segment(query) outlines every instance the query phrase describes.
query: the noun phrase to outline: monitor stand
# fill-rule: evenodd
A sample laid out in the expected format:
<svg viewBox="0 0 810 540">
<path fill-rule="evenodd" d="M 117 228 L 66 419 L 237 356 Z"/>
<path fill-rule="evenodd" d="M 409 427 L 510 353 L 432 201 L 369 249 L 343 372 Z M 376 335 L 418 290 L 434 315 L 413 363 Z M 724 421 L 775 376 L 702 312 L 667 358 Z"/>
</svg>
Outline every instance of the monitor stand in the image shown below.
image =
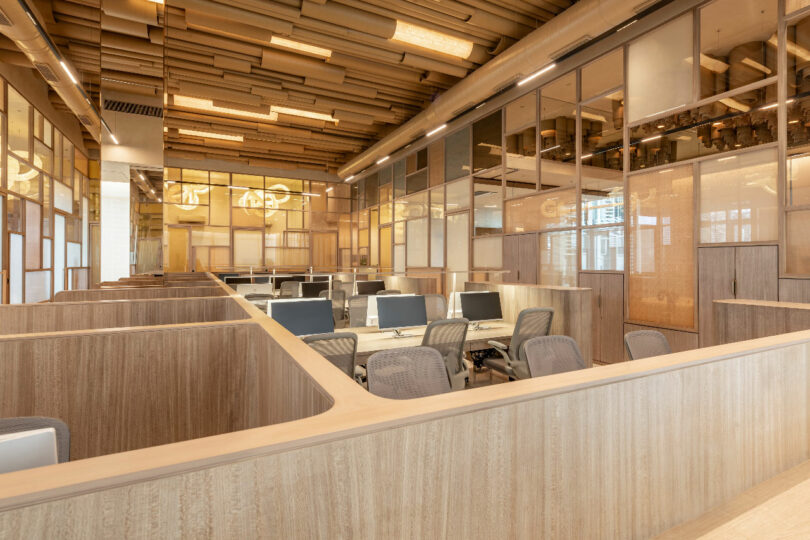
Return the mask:
<svg viewBox="0 0 810 540">
<path fill-rule="evenodd" d="M 471 330 L 474 331 L 488 330 L 492 328 L 488 326 L 482 326 L 480 321 L 476 321 L 476 322 L 471 323 Z"/>
<path fill-rule="evenodd" d="M 411 334 L 403 333 L 400 329 L 394 329 L 393 331 L 394 333 L 393 338 L 400 338 L 415 337 Z"/>
</svg>

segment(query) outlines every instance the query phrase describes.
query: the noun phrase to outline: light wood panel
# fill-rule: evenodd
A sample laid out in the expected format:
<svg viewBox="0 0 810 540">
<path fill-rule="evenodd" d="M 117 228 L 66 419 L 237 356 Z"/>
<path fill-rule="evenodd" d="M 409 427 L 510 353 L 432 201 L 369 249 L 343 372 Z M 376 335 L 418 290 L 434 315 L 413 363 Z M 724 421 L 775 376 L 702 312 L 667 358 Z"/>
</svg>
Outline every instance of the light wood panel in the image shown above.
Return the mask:
<svg viewBox="0 0 810 540">
<path fill-rule="evenodd" d="M 810 302 L 810 279 L 779 279 L 779 300 L 785 302 L 799 302 L 801 303 Z"/>
<path fill-rule="evenodd" d="M 217 286 L 209 287 L 174 287 L 152 288 L 123 288 L 70 291 L 63 291 L 56 294 L 53 302 L 71 302 L 111 300 L 126 300 L 168 298 L 204 297 L 213 296 L 225 296 L 227 291 Z"/>
<path fill-rule="evenodd" d="M 601 363 L 612 363 L 624 361 L 625 357 L 623 339 L 624 297 L 624 274 L 594 273 L 580 273 L 580 287 L 592 288 L 592 339 L 593 361 Z"/>
<path fill-rule="evenodd" d="M 699 342 L 698 333 L 694 332 L 688 332 L 664 328 L 625 323 L 624 326 L 624 333 L 641 330 L 655 330 L 661 332 L 667 339 L 671 348 L 672 352 L 678 352 L 689 351 L 699 348 Z M 629 360 L 625 349 L 625 360 Z"/>
<path fill-rule="evenodd" d="M 734 284 L 736 264 L 735 247 L 698 248 L 698 298 L 699 346 L 710 346 L 714 344 L 713 301 L 720 299 L 734 298 Z"/>
<path fill-rule="evenodd" d="M 570 336 L 576 341 L 586 361 L 590 366 L 593 358 L 592 345 L 592 289 L 584 288 L 547 286 L 537 285 L 509 284 L 486 282 L 465 282 L 465 291 L 496 291 L 500 293 L 503 317 L 505 321 L 515 323 L 520 312 L 524 309 L 534 307 L 552 307 L 555 311 L 550 334 Z"/>
<path fill-rule="evenodd" d="M 433 277 L 397 276 L 383 276 L 382 278 L 385 283 L 386 289 L 390 289 L 399 290 L 403 293 L 414 294 L 437 294 L 441 292 L 440 285 L 440 279 Z"/>
<path fill-rule="evenodd" d="M 714 302 L 715 330 L 715 339 L 717 344 L 741 341 L 803 330 L 810 329 L 810 304 L 798 303 L 763 301 L 742 299 L 718 301 Z"/>
<path fill-rule="evenodd" d="M 132 300 L 114 300 L 95 302 L 61 302 L 0 306 L 0 335 L 35 333 L 107 328 L 161 325 L 248 319 L 249 315 L 236 300 L 228 297 Z"/>
<path fill-rule="evenodd" d="M 736 260 L 736 298 L 774 301 L 778 300 L 778 257 L 777 246 L 741 246 L 736 248 L 735 256 Z"/>
</svg>

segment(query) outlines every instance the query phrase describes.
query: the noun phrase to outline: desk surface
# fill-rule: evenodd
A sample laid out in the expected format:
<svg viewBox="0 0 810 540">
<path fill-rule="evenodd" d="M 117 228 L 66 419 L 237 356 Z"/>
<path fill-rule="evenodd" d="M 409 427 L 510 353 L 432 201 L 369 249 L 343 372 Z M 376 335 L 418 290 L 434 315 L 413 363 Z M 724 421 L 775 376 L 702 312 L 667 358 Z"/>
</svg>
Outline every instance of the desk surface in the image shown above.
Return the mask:
<svg viewBox="0 0 810 540">
<path fill-rule="evenodd" d="M 391 331 L 381 331 L 376 327 L 360 327 L 358 328 L 348 328 L 342 331 L 355 333 L 358 337 L 358 355 L 368 355 L 378 351 L 404 347 L 420 346 L 427 327 L 418 327 L 402 331 L 410 337 L 394 338 Z M 489 340 L 508 341 L 511 337 L 514 330 L 514 324 L 505 322 L 488 322 L 483 325 L 487 329 L 477 330 L 468 330 L 466 340 L 467 350 Z"/>
</svg>

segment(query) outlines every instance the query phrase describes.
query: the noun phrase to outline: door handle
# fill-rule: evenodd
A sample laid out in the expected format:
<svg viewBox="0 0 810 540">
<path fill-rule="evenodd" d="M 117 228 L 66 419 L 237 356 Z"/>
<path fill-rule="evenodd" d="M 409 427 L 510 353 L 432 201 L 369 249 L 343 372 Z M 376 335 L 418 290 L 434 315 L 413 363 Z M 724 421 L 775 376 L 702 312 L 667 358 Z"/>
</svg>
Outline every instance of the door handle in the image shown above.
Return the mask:
<svg viewBox="0 0 810 540">
<path fill-rule="evenodd" d="M 599 295 L 597 295 L 597 307 L 600 308 L 601 308 L 601 294 Z"/>
<path fill-rule="evenodd" d="M 737 283 L 736 279 L 733 279 L 731 283 L 732 289 L 732 294 L 735 299 L 737 295 Z"/>
</svg>

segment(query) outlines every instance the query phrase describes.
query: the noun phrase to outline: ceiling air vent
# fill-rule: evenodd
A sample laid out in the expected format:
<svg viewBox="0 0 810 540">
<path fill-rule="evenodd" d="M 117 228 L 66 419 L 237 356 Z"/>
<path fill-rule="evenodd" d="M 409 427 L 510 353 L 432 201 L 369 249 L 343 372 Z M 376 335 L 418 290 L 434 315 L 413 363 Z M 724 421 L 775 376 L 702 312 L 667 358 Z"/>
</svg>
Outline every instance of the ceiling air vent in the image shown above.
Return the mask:
<svg viewBox="0 0 810 540">
<path fill-rule="evenodd" d="M 59 79 L 47 63 L 34 63 L 34 65 L 46 81 L 51 83 L 55 83 L 59 82 Z"/>
<path fill-rule="evenodd" d="M 79 115 L 78 118 L 82 124 L 89 127 L 94 125 L 94 124 L 91 118 L 85 115 Z"/>
<path fill-rule="evenodd" d="M 134 103 L 115 100 L 104 100 L 104 109 L 116 112 L 162 118 L 163 116 L 163 111 L 162 107 L 152 106 Z"/>
<path fill-rule="evenodd" d="M 0 26 L 12 26 L 11 22 L 6 15 L 1 9 L 0 11 Z"/>
</svg>

